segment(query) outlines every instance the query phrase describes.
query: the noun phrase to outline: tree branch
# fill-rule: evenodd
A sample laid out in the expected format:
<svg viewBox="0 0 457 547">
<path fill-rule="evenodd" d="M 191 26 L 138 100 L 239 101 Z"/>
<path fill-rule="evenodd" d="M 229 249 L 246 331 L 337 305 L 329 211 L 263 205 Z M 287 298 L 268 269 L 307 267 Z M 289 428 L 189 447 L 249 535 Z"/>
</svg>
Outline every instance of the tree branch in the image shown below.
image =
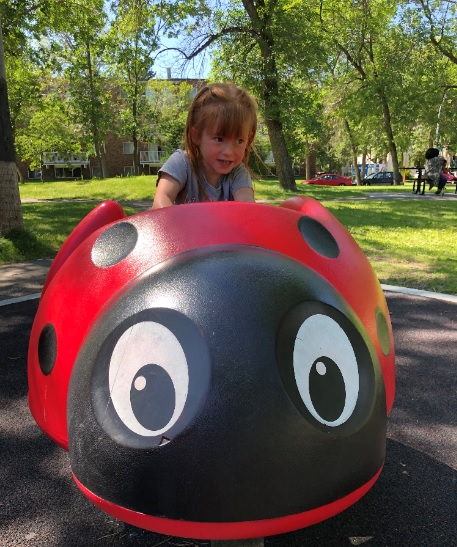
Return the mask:
<svg viewBox="0 0 457 547">
<path fill-rule="evenodd" d="M 189 54 L 184 51 L 180 48 L 176 47 L 165 48 L 159 51 L 157 55 L 164 53 L 168 51 L 175 51 L 180 53 L 187 61 L 191 60 L 196 57 L 205 50 L 212 44 L 219 39 L 223 37 L 231 34 L 242 33 L 246 33 L 255 36 L 256 34 L 253 30 L 248 28 L 237 26 L 227 27 L 218 33 L 207 36 L 201 44 Z"/>
</svg>

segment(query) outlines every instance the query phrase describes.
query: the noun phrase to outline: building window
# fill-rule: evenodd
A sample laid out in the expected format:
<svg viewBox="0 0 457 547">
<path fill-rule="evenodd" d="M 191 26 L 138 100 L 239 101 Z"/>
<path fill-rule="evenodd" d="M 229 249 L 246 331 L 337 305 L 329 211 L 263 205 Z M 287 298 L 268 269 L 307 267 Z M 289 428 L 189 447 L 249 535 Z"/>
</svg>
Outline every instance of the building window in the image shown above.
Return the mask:
<svg viewBox="0 0 457 547">
<path fill-rule="evenodd" d="M 82 178 L 81 168 L 55 167 L 55 177 L 58 178 Z"/>
<path fill-rule="evenodd" d="M 134 172 L 134 170 L 133 166 L 124 166 L 124 176 L 133 176 Z"/>
<path fill-rule="evenodd" d="M 132 142 L 124 142 L 123 145 L 123 153 L 126 155 L 133 155 L 134 148 Z"/>
</svg>

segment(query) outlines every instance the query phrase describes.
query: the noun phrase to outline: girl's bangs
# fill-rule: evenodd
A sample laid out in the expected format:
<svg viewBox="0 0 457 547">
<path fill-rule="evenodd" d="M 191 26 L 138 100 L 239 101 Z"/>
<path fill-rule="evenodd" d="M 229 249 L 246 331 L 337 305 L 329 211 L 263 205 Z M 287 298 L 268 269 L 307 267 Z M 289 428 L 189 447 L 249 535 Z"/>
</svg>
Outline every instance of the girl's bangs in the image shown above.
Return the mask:
<svg viewBox="0 0 457 547">
<path fill-rule="evenodd" d="M 205 114 L 204 127 L 209 128 L 217 134 L 224 137 L 235 138 L 241 135 L 247 125 L 249 132 L 255 131 L 256 123 L 252 118 L 252 114 L 244 105 L 229 103 L 223 104 L 214 105 L 206 110 Z"/>
</svg>

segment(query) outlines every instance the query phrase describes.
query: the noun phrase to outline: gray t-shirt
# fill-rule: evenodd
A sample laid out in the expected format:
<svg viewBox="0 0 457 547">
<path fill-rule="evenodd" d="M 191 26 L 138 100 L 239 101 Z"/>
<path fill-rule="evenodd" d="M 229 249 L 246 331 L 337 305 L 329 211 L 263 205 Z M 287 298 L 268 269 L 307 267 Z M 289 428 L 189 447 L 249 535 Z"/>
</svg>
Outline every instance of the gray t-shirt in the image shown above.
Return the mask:
<svg viewBox="0 0 457 547">
<path fill-rule="evenodd" d="M 203 201 L 199 188 L 197 178 L 192 168 L 191 162 L 184 150 L 176 150 L 168 159 L 161 168 L 158 173 L 158 183 L 162 172 L 166 173 L 175 179 L 179 184 L 181 189 L 176 198 L 175 204 L 191 203 Z M 252 181 L 248 172 L 243 163 L 231 170 L 227 175 L 221 176 L 218 188 L 215 188 L 206 181 L 203 172 L 201 177 L 207 194 L 211 201 L 232 201 L 234 193 L 239 189 L 245 187 L 252 188 Z"/>
</svg>

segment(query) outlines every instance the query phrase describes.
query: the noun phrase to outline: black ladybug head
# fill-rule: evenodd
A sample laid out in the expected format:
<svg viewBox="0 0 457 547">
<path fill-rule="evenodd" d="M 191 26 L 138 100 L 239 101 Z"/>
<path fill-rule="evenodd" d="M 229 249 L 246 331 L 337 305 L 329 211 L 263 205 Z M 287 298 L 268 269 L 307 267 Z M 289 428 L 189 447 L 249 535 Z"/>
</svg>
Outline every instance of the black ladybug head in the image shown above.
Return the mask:
<svg viewBox="0 0 457 547">
<path fill-rule="evenodd" d="M 135 279 L 101 312 L 80 353 L 71 380 L 68 412 L 71 464 L 77 480 L 97 496 L 117 506 L 146 514 L 187 521 L 228 522 L 275 518 L 314 509 L 346 495 L 371 479 L 383 464 L 385 437 L 385 398 L 382 374 L 367 334 L 347 303 L 324 278 L 302 263 L 274 252 L 249 246 L 219 246 L 181 253 Z"/>
</svg>

